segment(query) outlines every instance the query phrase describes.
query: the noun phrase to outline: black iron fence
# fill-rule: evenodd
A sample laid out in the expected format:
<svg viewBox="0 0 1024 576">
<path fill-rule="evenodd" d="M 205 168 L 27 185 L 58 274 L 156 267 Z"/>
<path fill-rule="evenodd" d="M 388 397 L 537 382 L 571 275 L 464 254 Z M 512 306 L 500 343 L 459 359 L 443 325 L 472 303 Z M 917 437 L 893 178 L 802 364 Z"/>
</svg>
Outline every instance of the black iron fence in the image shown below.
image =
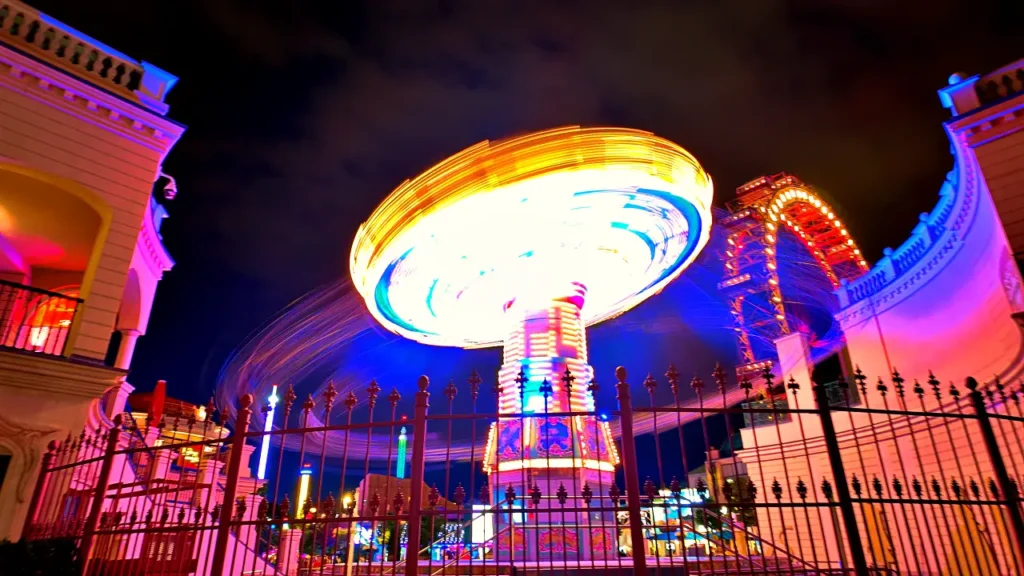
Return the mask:
<svg viewBox="0 0 1024 576">
<path fill-rule="evenodd" d="M 266 574 L 481 574 L 606 572 L 628 574 L 1022 574 L 1024 529 L 1018 485 L 1024 472 L 1021 390 L 995 381 L 982 386 L 969 377 L 963 387 L 929 379 L 908 384 L 898 373 L 872 384 L 859 372 L 852 384 L 835 383 L 844 402 L 829 397 L 827 387 L 785 382 L 787 402 L 760 402 L 750 382 L 730 383 L 720 369 L 709 386 L 697 377 L 684 386 L 675 370 L 632 386 L 621 368 L 617 371 L 618 409 L 607 412 L 621 432 L 614 442 L 602 411 L 499 413 L 497 399 L 474 374 L 463 388 L 449 383 L 433 401 L 427 378 L 419 380 L 413 419 L 406 421 L 397 415 L 398 390 L 384 397 L 374 382 L 361 394 L 340 395 L 333 385 L 300 403 L 291 389 L 282 397 L 280 425 L 269 432 L 251 430 L 252 398 L 242 398 L 233 437 L 209 437 L 222 427 L 191 418 L 185 427 L 205 439 L 158 444 L 155 430 L 127 430 L 128 424 L 51 444 L 24 529 L 28 539 L 76 538 L 87 574 Z M 269 435 L 271 472 L 265 481 L 254 478 L 242 457 Z M 408 428 L 410 462 L 407 479 L 398 477 L 399 461 L 406 463 L 397 439 Z M 469 393 L 470 409 L 456 410 L 456 395 Z M 572 395 L 575 380 L 566 373 L 559 389 Z M 186 471 L 180 455 L 199 455 Z M 666 384 L 674 401 L 657 402 Z M 373 439 L 386 440 L 387 454 L 381 453 Z M 459 434 L 469 438 L 469 448 L 454 440 Z M 544 406 L 556 389 L 544 387 Z M 765 389 L 773 389 L 772 374 L 765 374 Z M 298 446 L 297 458 L 283 446 Z M 860 403 L 849 402 L 855 388 Z"/>
</svg>

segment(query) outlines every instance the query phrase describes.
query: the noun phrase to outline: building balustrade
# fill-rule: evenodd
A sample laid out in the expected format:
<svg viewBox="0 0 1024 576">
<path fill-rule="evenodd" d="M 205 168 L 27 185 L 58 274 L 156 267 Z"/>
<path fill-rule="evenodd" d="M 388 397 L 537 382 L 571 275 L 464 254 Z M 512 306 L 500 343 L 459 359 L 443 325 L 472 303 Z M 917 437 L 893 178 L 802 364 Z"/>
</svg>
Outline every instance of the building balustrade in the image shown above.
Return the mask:
<svg viewBox="0 0 1024 576">
<path fill-rule="evenodd" d="M 68 338 L 77 312 L 83 303 L 82 299 L 72 295 L 44 290 L 8 281 L 0 280 L 0 348 L 21 350 L 56 356 L 64 355 L 68 342 Z"/>
<path fill-rule="evenodd" d="M 1024 92 L 1024 62 L 1018 61 L 982 77 L 974 86 L 980 102 L 984 104 L 989 104 Z"/>
<path fill-rule="evenodd" d="M 177 81 L 176 77 L 147 62 L 135 60 L 81 33 L 17 0 L 0 0 L 0 41 L 44 62 L 57 65 L 85 80 L 112 93 L 140 103 L 151 110 L 165 115 L 168 109 L 163 99 Z"/>
<path fill-rule="evenodd" d="M 943 245 L 957 238 L 953 233 L 974 195 L 967 190 L 958 193 L 959 165 L 947 174 L 939 194 L 939 200 L 931 213 L 922 213 L 919 217 L 919 222 L 907 240 L 897 248 L 885 248 L 883 257 L 866 274 L 852 281 L 843 281 L 836 291 L 841 310 L 879 295 L 896 282 L 914 275 L 926 262 L 933 252 L 933 247 Z"/>
<path fill-rule="evenodd" d="M 125 59 L 88 38 L 71 33 L 57 23 L 30 7 L 19 2 L 5 2 L 0 5 L 0 38 L 16 46 L 25 48 L 34 55 L 43 55 L 48 59 L 59 60 L 85 74 L 101 85 L 115 91 L 134 92 L 140 85 L 144 69 L 139 63 Z"/>
</svg>

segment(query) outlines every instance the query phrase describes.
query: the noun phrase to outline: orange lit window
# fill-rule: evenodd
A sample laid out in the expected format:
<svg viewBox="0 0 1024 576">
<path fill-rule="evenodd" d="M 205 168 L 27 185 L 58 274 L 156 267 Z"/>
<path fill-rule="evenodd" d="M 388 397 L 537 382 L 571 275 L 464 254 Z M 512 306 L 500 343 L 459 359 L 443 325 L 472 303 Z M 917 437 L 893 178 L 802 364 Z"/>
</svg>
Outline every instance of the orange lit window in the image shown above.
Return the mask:
<svg viewBox="0 0 1024 576">
<path fill-rule="evenodd" d="M 29 304 L 25 325 L 28 330 L 27 339 L 27 349 L 54 351 L 62 347 L 75 314 L 79 289 L 75 287 L 58 290 L 63 297 L 42 295 Z"/>
</svg>

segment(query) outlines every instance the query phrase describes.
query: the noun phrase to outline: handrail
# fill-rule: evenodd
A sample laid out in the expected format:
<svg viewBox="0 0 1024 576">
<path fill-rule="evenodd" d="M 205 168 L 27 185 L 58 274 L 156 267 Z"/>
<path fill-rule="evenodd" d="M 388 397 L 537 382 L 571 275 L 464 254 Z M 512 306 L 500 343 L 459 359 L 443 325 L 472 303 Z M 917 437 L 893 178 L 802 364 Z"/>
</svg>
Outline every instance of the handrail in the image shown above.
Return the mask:
<svg viewBox="0 0 1024 576">
<path fill-rule="evenodd" d="M 469 520 L 460 524 L 460 529 L 464 530 L 467 526 L 471 525 L 475 516 L 485 514 L 494 514 L 499 513 L 502 509 L 502 503 L 497 503 L 484 510 L 476 511 L 471 511 Z M 399 566 L 404 566 L 407 560 L 403 559 L 396 562 L 390 567 L 382 567 L 380 573 L 383 574 L 395 573 Z M 488 539 L 481 543 L 491 542 L 508 529 L 511 529 L 511 525 L 507 525 L 499 530 Z M 425 552 L 428 552 L 437 540 L 432 537 L 431 542 L 417 552 L 417 557 Z M 459 561 L 452 559 L 449 563 L 443 564 L 438 570 L 442 570 Z M 430 576 L 434 576 L 440 572 L 432 572 Z"/>
<path fill-rule="evenodd" d="M 0 1 L 0 39 L 50 63 L 61 65 L 70 72 L 103 88 L 124 95 L 130 95 L 141 86 L 145 70 L 143 64 L 111 48 L 17 0 Z"/>
<path fill-rule="evenodd" d="M 719 513 L 705 506 L 704 513 L 714 518 L 735 532 L 740 532 L 775 551 L 777 556 L 786 557 L 790 562 L 795 561 L 804 567 L 810 568 L 815 571 L 820 571 L 820 567 L 816 563 L 809 561 L 778 546 L 763 536 L 752 532 L 744 527 L 738 525 L 731 519 L 724 517 Z M 462 522 L 460 528 L 464 529 L 471 524 L 476 515 L 500 513 L 503 504 L 493 504 L 489 509 L 478 511 L 472 511 L 470 520 Z M 462 560 L 457 558 L 447 561 L 430 573 L 430 576 L 438 576 Z M 486 540 L 477 544 L 485 544 L 489 542 L 493 542 L 504 533 L 511 530 L 512 525 L 508 523 Z M 402 559 L 390 567 L 383 567 L 381 574 L 397 573 L 398 567 L 405 565 L 406 560 Z M 418 555 L 428 551 L 437 540 L 433 539 L 431 543 L 419 550 Z"/>
<path fill-rule="evenodd" d="M 0 338 L 0 347 L 54 356 L 62 356 L 67 348 L 72 326 L 79 315 L 84 300 L 79 297 L 0 279 L 0 318 L 3 322 Z"/>
<path fill-rule="evenodd" d="M 73 297 L 66 294 L 19 283 L 6 280 L 0 279 L 0 286 L 5 286 L 19 290 L 23 290 L 27 292 L 31 292 L 36 294 L 72 300 L 80 304 L 84 302 L 84 299 L 77 297 Z"/>
<path fill-rule="evenodd" d="M 460 559 L 456 558 L 457 559 L 450 560 L 434 571 L 428 576 L 435 576 L 446 573 L 447 569 L 454 565 L 459 563 Z M 481 544 L 493 541 L 507 531 L 511 531 L 512 528 L 512 524 L 507 524 L 488 539 L 481 543 Z"/>
<path fill-rule="evenodd" d="M 954 146 L 954 167 L 947 174 L 940 188 L 938 201 L 930 213 L 922 213 L 910 236 L 897 249 L 885 248 L 883 257 L 865 274 L 853 281 L 844 281 L 836 291 L 841 310 L 871 298 L 902 278 L 912 273 L 933 253 L 936 246 L 942 246 L 953 240 L 964 240 L 957 233 L 976 195 L 970 190 L 974 185 L 973 167 L 964 163 L 972 162 Z"/>
<path fill-rule="evenodd" d="M 1016 96 L 1024 92 L 1024 60 L 1019 60 L 981 77 L 974 85 L 975 90 L 981 105 L 987 105 Z"/>
<path fill-rule="evenodd" d="M 129 412 L 124 412 L 123 415 L 124 428 L 130 435 L 128 442 L 126 442 L 126 448 L 130 448 L 133 441 L 144 447 L 147 447 L 145 438 L 141 433 L 138 424 L 133 415 Z M 147 459 L 151 461 L 152 457 L 149 450 L 137 451 L 127 455 L 126 459 L 135 474 L 137 479 L 141 480 L 139 477 L 139 467 L 143 468 L 143 470 L 148 472 L 150 461 L 143 466 L 142 460 Z M 138 454 L 139 463 L 134 460 L 133 454 Z"/>
<path fill-rule="evenodd" d="M 774 544 L 772 541 L 765 539 L 763 535 L 754 534 L 744 527 L 739 527 L 730 519 L 725 518 L 717 512 L 706 507 L 704 507 L 704 513 L 719 520 L 724 525 L 728 525 L 734 532 L 738 531 L 756 540 L 763 545 L 766 544 L 775 551 L 777 555 L 780 554 L 788 558 L 790 561 L 795 560 L 799 562 L 802 566 L 811 568 L 816 572 L 820 573 L 821 569 L 817 564 L 806 560 Z"/>
</svg>

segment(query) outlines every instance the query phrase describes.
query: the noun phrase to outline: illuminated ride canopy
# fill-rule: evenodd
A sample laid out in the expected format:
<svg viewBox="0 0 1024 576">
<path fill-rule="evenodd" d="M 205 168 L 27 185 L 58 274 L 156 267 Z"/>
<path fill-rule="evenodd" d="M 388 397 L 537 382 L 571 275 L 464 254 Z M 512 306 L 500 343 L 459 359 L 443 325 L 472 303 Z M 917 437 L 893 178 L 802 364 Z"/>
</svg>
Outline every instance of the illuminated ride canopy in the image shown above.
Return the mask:
<svg viewBox="0 0 1024 576">
<path fill-rule="evenodd" d="M 587 287 L 584 321 L 588 326 L 618 315 L 664 287 L 694 259 L 709 237 L 712 181 L 691 155 L 675 144 L 645 132 L 607 128 L 561 128 L 496 142 L 484 142 L 458 153 L 396 189 L 359 229 L 351 253 L 351 274 L 355 285 L 378 322 L 397 334 L 429 344 L 467 347 L 498 344 L 508 335 L 505 306 L 516 299 L 561 297 L 567 286 L 576 282 Z"/>
<path fill-rule="evenodd" d="M 373 316 L 391 332 L 428 344 L 467 347 L 504 344 L 499 411 L 505 414 L 593 410 L 593 401 L 586 387 L 593 375 L 587 362 L 585 327 L 621 314 L 664 288 L 690 264 L 708 241 L 711 221 L 712 181 L 693 157 L 676 144 L 646 132 L 628 129 L 567 127 L 494 142 L 484 142 L 464 150 L 395 189 L 359 229 L 351 253 L 350 269 L 353 282 Z M 584 419 L 550 421 L 544 430 L 531 430 L 531 421 L 505 423 L 488 444 L 489 460 L 512 467 L 568 467 L 563 460 L 574 466 L 610 470 L 615 456 L 606 424 L 593 434 Z M 578 382 L 566 387 L 567 373 Z"/>
</svg>

